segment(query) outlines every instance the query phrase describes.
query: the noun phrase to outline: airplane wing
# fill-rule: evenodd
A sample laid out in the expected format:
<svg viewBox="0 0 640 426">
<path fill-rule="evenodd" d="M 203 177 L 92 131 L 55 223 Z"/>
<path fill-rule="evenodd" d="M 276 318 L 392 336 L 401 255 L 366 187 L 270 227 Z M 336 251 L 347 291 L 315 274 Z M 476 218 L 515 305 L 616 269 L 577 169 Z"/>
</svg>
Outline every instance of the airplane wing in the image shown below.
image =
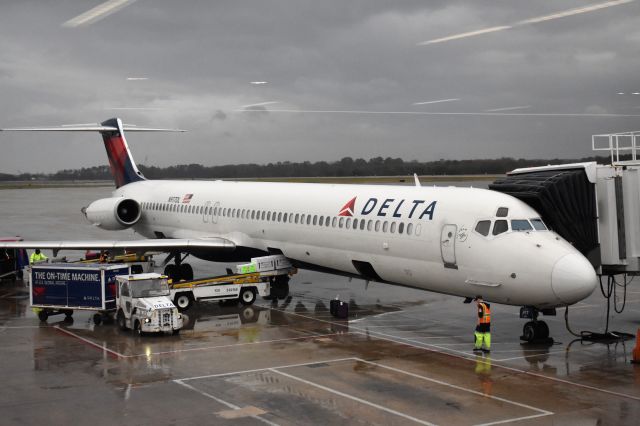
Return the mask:
<svg viewBox="0 0 640 426">
<path fill-rule="evenodd" d="M 139 251 L 162 251 L 166 252 L 177 251 L 182 251 L 186 252 L 190 250 L 204 249 L 223 252 L 233 251 L 236 246 L 232 241 L 223 238 L 213 237 L 211 238 L 183 239 L 154 239 L 132 240 L 97 240 L 55 241 L 22 241 L 0 242 L 0 248 L 43 249 L 53 250 L 55 256 L 61 250 L 114 250 L 118 249 L 122 250 Z"/>
</svg>

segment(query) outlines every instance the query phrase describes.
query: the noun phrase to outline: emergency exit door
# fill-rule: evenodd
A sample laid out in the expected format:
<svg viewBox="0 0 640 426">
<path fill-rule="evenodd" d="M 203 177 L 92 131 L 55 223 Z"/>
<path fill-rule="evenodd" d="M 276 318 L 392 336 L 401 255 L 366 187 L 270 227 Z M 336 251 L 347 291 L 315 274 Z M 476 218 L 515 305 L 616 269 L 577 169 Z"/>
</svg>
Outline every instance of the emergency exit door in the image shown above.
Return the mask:
<svg viewBox="0 0 640 426">
<path fill-rule="evenodd" d="M 455 246 L 456 237 L 457 231 L 457 226 L 453 224 L 448 224 L 443 227 L 441 234 L 441 254 L 443 262 L 445 267 L 450 268 L 457 269 L 456 261 Z"/>
</svg>

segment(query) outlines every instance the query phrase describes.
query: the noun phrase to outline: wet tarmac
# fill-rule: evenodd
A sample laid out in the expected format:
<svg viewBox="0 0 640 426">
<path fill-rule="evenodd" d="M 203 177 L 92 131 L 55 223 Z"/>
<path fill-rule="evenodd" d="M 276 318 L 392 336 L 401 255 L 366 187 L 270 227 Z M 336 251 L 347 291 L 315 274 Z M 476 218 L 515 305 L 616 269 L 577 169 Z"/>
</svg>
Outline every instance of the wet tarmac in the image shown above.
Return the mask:
<svg viewBox="0 0 640 426">
<path fill-rule="evenodd" d="M 492 305 L 492 353 L 478 356 L 471 352 L 476 307 L 463 304 L 460 298 L 378 284 L 301 270 L 291 281 L 289 298 L 275 302 L 260 300 L 251 307 L 224 307 L 207 302 L 187 311 L 188 323 L 179 336 L 135 336 L 110 324 L 94 325 L 89 312 L 75 312 L 73 322 L 65 322 L 63 316 L 52 316 L 47 323 L 41 323 L 29 308 L 26 287 L 6 282 L 0 283 L 0 423 L 5 424 L 215 424 L 470 424 L 543 424 L 556 425 L 637 424 L 640 413 L 640 366 L 629 363 L 635 340 L 610 344 L 581 342 L 566 330 L 562 311 L 557 317 L 545 317 L 556 343 L 546 345 L 521 343 L 519 338 L 524 320 L 519 319 L 517 307 Z M 84 203 L 108 194 L 108 189 L 58 189 L 0 192 L 3 199 L 0 234 L 18 233 L 28 238 L 99 238 L 111 235 L 83 223 L 78 210 Z M 571 308 L 569 321 L 573 330 L 603 331 L 607 305 L 598 289 L 591 297 Z M 610 329 L 634 333 L 640 326 L 640 286 L 635 282 L 629 285 L 624 313 L 611 315 Z M 337 296 L 351 304 L 349 320 L 337 320 L 328 313 L 329 300 Z M 196 275 L 222 273 L 227 265 L 193 261 Z M 132 238 L 129 232 L 119 237 Z"/>
</svg>

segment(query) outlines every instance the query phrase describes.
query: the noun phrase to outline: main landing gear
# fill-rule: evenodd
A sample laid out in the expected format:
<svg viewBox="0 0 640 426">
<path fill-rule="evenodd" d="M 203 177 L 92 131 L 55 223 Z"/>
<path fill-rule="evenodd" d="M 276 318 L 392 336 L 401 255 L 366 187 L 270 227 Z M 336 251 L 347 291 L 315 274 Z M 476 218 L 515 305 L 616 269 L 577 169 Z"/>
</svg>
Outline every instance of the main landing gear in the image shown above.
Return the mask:
<svg viewBox="0 0 640 426">
<path fill-rule="evenodd" d="M 193 273 L 193 269 L 190 264 L 182 262 L 188 257 L 188 254 L 182 257 L 180 253 L 177 253 L 171 257 L 175 257 L 175 264 L 168 263 L 165 267 L 163 273 L 173 282 L 177 282 L 183 280 L 190 281 L 188 280 L 193 280 L 194 275 Z"/>
<path fill-rule="evenodd" d="M 538 320 L 539 313 L 541 312 L 545 315 L 556 315 L 555 309 L 543 310 L 541 311 L 534 307 L 529 306 L 521 307 L 520 314 L 520 318 L 532 319 L 523 326 L 523 333 L 520 337 L 521 340 L 531 343 L 553 343 L 553 339 L 549 337 L 549 328 L 545 321 Z"/>
</svg>

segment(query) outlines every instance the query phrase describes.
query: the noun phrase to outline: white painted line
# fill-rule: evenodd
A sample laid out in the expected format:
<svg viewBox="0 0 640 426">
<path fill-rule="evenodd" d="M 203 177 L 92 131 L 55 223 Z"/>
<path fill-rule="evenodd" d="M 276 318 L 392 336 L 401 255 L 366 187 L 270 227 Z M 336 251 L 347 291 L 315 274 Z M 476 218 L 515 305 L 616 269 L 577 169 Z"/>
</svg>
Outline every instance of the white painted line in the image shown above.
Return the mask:
<svg viewBox="0 0 640 426">
<path fill-rule="evenodd" d="M 307 385 L 321 389 L 325 391 L 360 403 L 377 409 L 406 419 L 423 425 L 434 426 L 434 424 L 408 415 L 406 414 L 389 408 L 339 391 L 327 387 L 301 378 L 278 370 L 270 367 L 269 371 L 303 383 Z"/>
<path fill-rule="evenodd" d="M 29 325 L 24 325 L 26 326 L 2 326 L 2 328 L 7 329 L 31 329 L 50 328 L 54 328 L 58 326 L 40 325 L 33 326 Z"/>
<path fill-rule="evenodd" d="M 65 329 L 58 326 L 54 326 L 53 328 L 58 330 L 73 337 L 101 350 L 111 354 L 119 358 L 126 358 L 129 357 L 125 355 L 105 347 L 94 342 L 90 340 L 80 336 L 70 331 Z"/>
<path fill-rule="evenodd" d="M 126 81 L 145 81 L 150 79 L 147 77 L 127 77 Z"/>
<path fill-rule="evenodd" d="M 357 358 L 358 361 L 407 375 L 416 378 L 431 382 L 458 390 L 474 394 L 475 395 L 506 403 L 528 409 L 546 415 L 551 415 L 555 413 L 525 404 L 492 395 L 488 395 L 481 392 L 466 388 L 436 379 L 431 378 L 393 367 L 388 366 L 378 363 Z"/>
<path fill-rule="evenodd" d="M 455 351 L 436 345 L 420 342 L 415 342 L 418 344 L 412 344 L 410 339 L 400 338 L 397 340 L 388 337 L 380 336 L 382 333 L 374 331 L 353 331 L 349 330 L 351 334 L 361 334 L 365 336 L 372 337 L 415 348 L 467 360 L 471 362 L 478 362 L 487 364 L 489 362 L 479 361 L 469 354 L 461 351 Z M 495 364 L 491 364 L 493 367 L 500 368 L 517 373 L 578 387 L 619 397 L 640 401 L 640 397 L 613 391 L 549 376 L 539 373 L 528 371 L 505 365 Z M 316 321 L 335 325 L 347 327 L 346 325 L 334 322 L 317 319 L 299 314 L 288 312 L 288 314 L 298 316 L 309 319 L 315 319 Z M 363 330 L 356 327 L 349 327 L 358 330 Z"/>
<path fill-rule="evenodd" d="M 291 364 L 279 366 L 245 370 L 207 375 L 190 377 L 186 378 L 178 379 L 175 380 L 185 381 L 198 380 L 210 378 L 225 377 L 225 376 L 238 375 L 252 373 L 256 372 L 265 371 L 271 368 L 281 369 L 305 366 L 313 365 L 318 364 L 324 364 L 348 361 L 351 361 L 357 359 L 352 357 L 348 357 L 346 358 L 341 358 L 326 360 L 315 361 L 311 362 Z"/>
<path fill-rule="evenodd" d="M 239 410 L 240 407 L 216 397 L 215 396 L 203 391 L 183 382 L 180 380 L 174 380 L 174 382 L 191 390 L 201 395 L 211 399 L 234 410 Z M 279 425 L 261 417 L 256 415 L 250 417 L 272 426 L 279 426 Z"/>
<path fill-rule="evenodd" d="M 108 0 L 93 8 L 69 20 L 62 24 L 63 27 L 72 27 L 86 26 L 94 23 L 102 19 L 135 2 L 135 0 Z"/>
<path fill-rule="evenodd" d="M 525 420 L 541 417 L 550 415 L 551 414 L 542 413 L 533 415 L 529 416 L 526 416 L 508 419 L 503 420 L 499 421 L 480 424 L 476 424 L 475 426 L 485 426 L 509 423 Z"/>
<path fill-rule="evenodd" d="M 458 98 L 451 98 L 447 99 L 443 99 L 430 101 L 416 102 L 411 105 L 417 106 L 422 105 L 441 103 L 461 100 Z"/>
</svg>

